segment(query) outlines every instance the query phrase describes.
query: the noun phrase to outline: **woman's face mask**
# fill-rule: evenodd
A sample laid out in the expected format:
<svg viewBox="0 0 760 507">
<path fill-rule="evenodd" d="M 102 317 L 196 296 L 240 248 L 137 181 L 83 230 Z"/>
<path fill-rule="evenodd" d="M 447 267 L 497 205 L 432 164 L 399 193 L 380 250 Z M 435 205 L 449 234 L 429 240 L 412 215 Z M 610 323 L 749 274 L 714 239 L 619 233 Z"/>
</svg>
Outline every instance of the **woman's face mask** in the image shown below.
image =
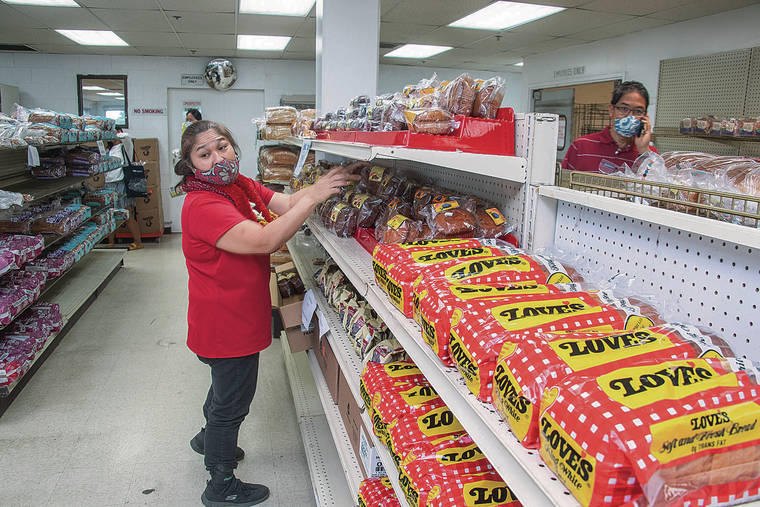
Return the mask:
<svg viewBox="0 0 760 507">
<path fill-rule="evenodd" d="M 614 121 L 614 130 L 620 135 L 627 138 L 634 137 L 640 133 L 642 126 L 642 122 L 636 117 L 631 115 L 623 118 L 616 118 Z"/>
<path fill-rule="evenodd" d="M 239 173 L 239 161 L 236 159 L 223 159 L 207 170 L 202 170 L 194 169 L 194 176 L 200 180 L 212 184 L 225 186 L 234 183 L 238 177 Z"/>
</svg>

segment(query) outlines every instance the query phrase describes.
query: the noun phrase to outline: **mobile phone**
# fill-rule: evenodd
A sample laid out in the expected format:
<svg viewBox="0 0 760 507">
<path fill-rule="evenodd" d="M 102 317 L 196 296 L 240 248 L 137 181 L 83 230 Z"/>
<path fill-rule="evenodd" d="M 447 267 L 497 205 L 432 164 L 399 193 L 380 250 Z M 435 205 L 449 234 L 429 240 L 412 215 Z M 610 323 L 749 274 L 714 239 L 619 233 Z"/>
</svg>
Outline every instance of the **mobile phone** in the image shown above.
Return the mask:
<svg viewBox="0 0 760 507">
<path fill-rule="evenodd" d="M 644 128 L 646 125 L 646 119 L 642 119 L 640 122 L 640 125 L 635 135 L 637 136 L 635 137 L 640 137 L 643 133 L 644 132 Z"/>
</svg>

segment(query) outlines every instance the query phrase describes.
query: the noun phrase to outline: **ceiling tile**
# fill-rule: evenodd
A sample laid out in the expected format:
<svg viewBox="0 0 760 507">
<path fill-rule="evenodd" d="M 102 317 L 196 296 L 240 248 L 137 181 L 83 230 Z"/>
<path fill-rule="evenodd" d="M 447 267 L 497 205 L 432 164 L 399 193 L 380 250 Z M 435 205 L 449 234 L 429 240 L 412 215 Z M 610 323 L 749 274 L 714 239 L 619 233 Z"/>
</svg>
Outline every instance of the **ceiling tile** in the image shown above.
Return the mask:
<svg viewBox="0 0 760 507">
<path fill-rule="evenodd" d="M 215 58 L 219 58 L 223 57 L 230 58 L 235 56 L 239 51 L 235 49 L 202 48 L 191 48 L 189 50 L 191 55 L 200 57 Z"/>
<path fill-rule="evenodd" d="M 205 12 L 228 13 L 235 13 L 237 0 L 215 0 L 211 1 L 207 0 L 158 0 L 158 2 L 164 10 L 170 11 Z"/>
<path fill-rule="evenodd" d="M 109 28 L 103 22 L 92 14 L 88 9 L 78 8 L 56 7 L 22 6 L 15 6 L 14 8 L 24 14 L 37 20 L 48 27 L 56 29 L 89 29 L 104 30 Z"/>
<path fill-rule="evenodd" d="M 161 11 L 157 10 L 117 9 L 92 9 L 93 14 L 104 21 L 112 30 L 135 31 L 153 31 L 165 32 L 172 29 L 170 27 Z"/>
<path fill-rule="evenodd" d="M 420 37 L 433 31 L 439 27 L 432 25 L 428 25 L 404 23 L 391 23 L 381 22 L 380 33 L 380 41 L 390 43 L 417 43 Z"/>
<path fill-rule="evenodd" d="M 491 0 L 469 0 L 464 2 L 460 0 L 415 0 L 401 2 L 382 16 L 382 21 L 406 23 L 410 20 L 424 21 L 424 24 L 439 25 L 446 25 L 476 11 L 489 4 Z"/>
<path fill-rule="evenodd" d="M 0 31 L 0 43 L 7 44 L 35 44 L 50 45 L 55 44 L 80 46 L 71 40 L 50 29 L 5 29 Z"/>
<path fill-rule="evenodd" d="M 520 47 L 516 47 L 514 51 L 524 55 L 542 53 L 553 51 L 586 43 L 586 41 L 563 37 L 558 37 L 547 41 L 535 43 Z"/>
<path fill-rule="evenodd" d="M 690 3 L 692 0 L 638 0 L 634 2 L 622 2 L 619 0 L 594 0 L 583 4 L 582 8 L 586 10 L 629 15 L 643 16 L 659 10 L 663 10 L 680 6 Z"/>
<path fill-rule="evenodd" d="M 235 22 L 235 15 L 227 13 L 204 13 L 181 11 L 172 11 L 167 13 L 170 22 L 177 32 L 213 33 L 222 34 L 234 34 Z"/>
<path fill-rule="evenodd" d="M 309 37 L 314 38 L 316 35 L 316 20 L 309 18 L 304 20 L 294 34 L 295 36 L 300 37 Z"/>
<path fill-rule="evenodd" d="M 84 7 L 95 8 L 114 8 L 115 3 L 117 7 L 126 7 L 121 4 L 117 4 L 112 0 L 77 0 L 77 2 Z M 153 10 L 157 9 L 155 0 L 129 0 L 129 5 L 127 6 L 131 9 L 144 10 Z"/>
<path fill-rule="evenodd" d="M 633 16 L 598 12 L 593 12 L 574 8 L 560 12 L 515 28 L 506 33 L 514 32 L 517 33 L 538 33 L 550 36 L 560 36 L 569 35 L 597 27 L 634 19 Z"/>
<path fill-rule="evenodd" d="M 398 5 L 400 3 L 404 3 L 404 0 L 381 0 L 381 7 L 380 5 L 381 16 L 383 16 Z"/>
<path fill-rule="evenodd" d="M 125 55 L 138 56 L 136 49 L 130 46 L 116 47 L 85 46 L 79 45 L 34 45 L 33 47 L 41 52 L 48 53 L 63 53 L 70 54 L 93 55 Z"/>
<path fill-rule="evenodd" d="M 618 36 L 639 31 L 659 27 L 671 23 L 670 21 L 643 16 L 631 20 L 598 27 L 578 33 L 572 34 L 572 38 L 583 40 L 590 42 Z"/>
<path fill-rule="evenodd" d="M 47 28 L 46 25 L 39 20 L 29 16 L 13 8 L 3 4 L 0 4 L 0 28 L 8 28 L 12 29 L 17 28 Z"/>
<path fill-rule="evenodd" d="M 186 48 L 199 48 L 199 47 L 211 49 L 228 49 L 232 50 L 236 49 L 236 39 L 234 35 L 216 34 L 184 33 L 178 33 L 179 37 Z"/>
<path fill-rule="evenodd" d="M 568 8 L 581 6 L 589 2 L 589 0 L 520 0 L 520 2 L 525 3 L 556 6 Z"/>
<path fill-rule="evenodd" d="M 484 54 L 489 54 L 497 52 L 509 51 L 514 48 L 524 46 L 527 44 L 539 43 L 553 38 L 542 34 L 532 33 L 505 32 L 499 35 L 467 46 L 467 48 L 475 49 L 480 51 Z"/>
<path fill-rule="evenodd" d="M 304 18 L 288 16 L 272 16 L 248 14 L 240 14 L 238 17 L 238 22 L 237 26 L 238 34 L 271 35 L 293 36 L 299 29 L 304 22 Z"/>
<path fill-rule="evenodd" d="M 444 26 L 422 35 L 417 38 L 418 42 L 424 44 L 445 45 L 457 47 L 467 45 L 487 38 L 499 33 L 494 31 L 480 30 L 472 30 L 459 28 L 455 28 Z"/>
<path fill-rule="evenodd" d="M 186 49 L 179 47 L 165 47 L 157 46 L 151 47 L 135 46 L 135 50 L 141 55 L 146 56 L 161 56 L 184 57 L 191 56 L 191 53 Z"/>
<path fill-rule="evenodd" d="M 117 35 L 130 44 L 130 46 L 143 47 L 163 47 L 167 48 L 174 47 L 180 47 L 180 43 L 176 35 L 172 32 L 144 32 L 122 31 L 116 31 Z"/>
<path fill-rule="evenodd" d="M 658 19 L 664 19 L 672 21 L 682 21 L 715 14 L 722 12 L 745 7 L 757 3 L 757 0 L 721 0 L 720 2 L 703 0 L 691 1 L 687 6 L 659 10 L 651 14 L 650 17 Z"/>
<path fill-rule="evenodd" d="M 315 52 L 315 38 L 293 38 L 291 40 L 286 48 L 286 52 L 309 53 L 310 51 L 313 55 Z"/>
</svg>

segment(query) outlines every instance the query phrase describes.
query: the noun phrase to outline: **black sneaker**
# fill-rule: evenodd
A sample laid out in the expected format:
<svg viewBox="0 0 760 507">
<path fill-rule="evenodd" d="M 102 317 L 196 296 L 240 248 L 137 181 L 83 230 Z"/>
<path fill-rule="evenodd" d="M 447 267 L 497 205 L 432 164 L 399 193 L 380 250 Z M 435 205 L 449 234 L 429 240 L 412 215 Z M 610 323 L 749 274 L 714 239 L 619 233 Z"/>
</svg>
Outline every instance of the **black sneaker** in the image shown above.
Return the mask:
<svg viewBox="0 0 760 507">
<path fill-rule="evenodd" d="M 206 454 L 205 453 L 205 428 L 201 428 L 200 432 L 193 437 L 190 442 L 190 447 L 196 452 L 202 455 Z M 245 453 L 243 449 L 237 446 L 235 455 L 235 459 L 238 463 L 243 460 L 245 456 Z"/>
<path fill-rule="evenodd" d="M 212 475 L 212 480 L 207 482 L 207 486 L 201 497 L 202 504 L 207 507 L 229 507 L 252 506 L 263 502 L 269 498 L 270 492 L 266 486 L 258 484 L 245 483 L 236 478 L 230 471 L 230 475 L 224 480 L 224 484 L 219 484 Z"/>
</svg>

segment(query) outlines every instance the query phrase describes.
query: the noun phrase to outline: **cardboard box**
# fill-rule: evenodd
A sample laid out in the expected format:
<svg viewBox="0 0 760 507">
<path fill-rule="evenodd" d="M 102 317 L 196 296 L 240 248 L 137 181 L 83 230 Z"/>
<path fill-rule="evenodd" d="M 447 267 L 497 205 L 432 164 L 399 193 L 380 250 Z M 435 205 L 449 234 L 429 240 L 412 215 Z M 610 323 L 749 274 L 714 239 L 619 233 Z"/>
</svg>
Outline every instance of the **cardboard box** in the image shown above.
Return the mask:
<svg viewBox="0 0 760 507">
<path fill-rule="evenodd" d="M 288 272 L 295 272 L 296 270 L 294 263 L 292 261 L 277 265 L 274 266 L 274 270 L 276 274 L 280 274 Z"/>
<path fill-rule="evenodd" d="M 155 213 L 155 208 L 162 208 L 162 202 L 160 189 L 158 187 L 148 186 L 149 195 L 146 197 L 135 197 L 135 203 L 138 216 L 144 211 L 146 212 Z"/>
<path fill-rule="evenodd" d="M 301 352 L 312 348 L 313 340 L 313 335 L 317 334 L 315 327 L 311 331 L 303 332 L 300 326 L 284 330 L 287 336 L 287 337 L 291 353 Z"/>
<path fill-rule="evenodd" d="M 376 448 L 373 446 L 366 429 L 363 425 L 360 429 L 359 458 L 361 464 L 364 470 L 366 477 L 381 477 L 387 475 L 387 474 Z"/>
<path fill-rule="evenodd" d="M 105 174 L 99 174 L 89 178 L 85 180 L 85 185 L 89 188 L 96 189 L 100 189 L 104 187 L 105 183 Z"/>
<path fill-rule="evenodd" d="M 348 381 L 342 371 L 339 372 L 338 395 L 338 404 L 340 413 L 348 434 L 352 447 L 357 458 L 359 457 L 359 440 L 360 430 L 362 423 L 361 415 L 363 408 L 357 403 L 349 386 Z"/>
<path fill-rule="evenodd" d="M 146 176 L 148 187 L 160 187 L 160 169 L 158 161 L 144 162 L 144 171 Z"/>
<path fill-rule="evenodd" d="M 330 393 L 333 403 L 337 403 L 338 397 L 339 366 L 337 360 L 327 339 L 326 336 L 321 338 L 319 348 L 317 353 L 317 357 Z"/>
<path fill-rule="evenodd" d="M 142 235 L 149 234 L 163 234 L 164 222 L 162 209 L 161 205 L 160 207 L 138 210 L 136 218 Z"/>
<path fill-rule="evenodd" d="M 158 142 L 158 138 L 147 138 L 143 139 L 133 139 L 134 149 L 134 160 L 143 161 L 153 161 L 157 162 L 159 159 Z"/>
</svg>

